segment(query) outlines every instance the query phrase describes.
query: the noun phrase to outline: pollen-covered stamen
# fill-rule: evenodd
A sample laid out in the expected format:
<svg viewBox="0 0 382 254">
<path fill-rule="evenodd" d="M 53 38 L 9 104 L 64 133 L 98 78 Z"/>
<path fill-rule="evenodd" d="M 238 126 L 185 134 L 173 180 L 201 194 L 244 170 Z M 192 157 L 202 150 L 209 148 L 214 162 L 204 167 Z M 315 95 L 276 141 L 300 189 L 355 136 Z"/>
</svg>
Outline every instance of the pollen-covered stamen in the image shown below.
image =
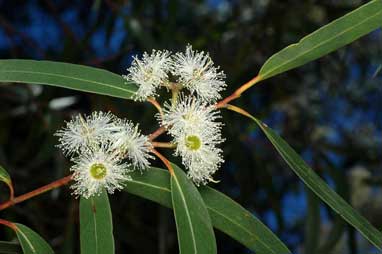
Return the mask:
<svg viewBox="0 0 382 254">
<path fill-rule="evenodd" d="M 149 159 L 154 157 L 150 156 L 150 151 L 152 146 L 149 141 L 148 137 L 140 133 L 138 126 L 129 121 L 121 121 L 117 124 L 119 125 L 119 130 L 113 136 L 112 144 L 112 148 L 119 157 L 124 158 L 127 156 L 128 159 L 130 159 L 134 167 L 142 170 L 147 168 L 150 164 Z"/>
<path fill-rule="evenodd" d="M 214 110 L 214 108 L 199 100 L 194 97 L 181 95 L 178 102 L 174 107 L 171 105 L 166 103 L 163 112 L 163 117 L 159 120 L 163 123 L 161 124 L 166 127 L 171 135 L 176 138 L 179 137 L 184 137 L 185 133 L 189 134 L 190 132 L 195 133 L 194 130 L 204 129 L 219 133 L 222 123 L 215 121 L 221 117 L 218 111 Z"/>
<path fill-rule="evenodd" d="M 172 61 L 170 57 L 170 52 L 166 51 L 161 51 L 153 50 L 151 54 L 144 53 L 141 59 L 135 56 L 133 61 L 131 65 L 128 69 L 128 75 L 123 76 L 127 81 L 136 83 L 139 86 L 135 96 L 136 100 L 144 101 L 149 97 L 155 97 L 157 94 L 156 90 L 159 87 L 166 84 L 168 81 L 168 73 L 172 67 Z"/>
<path fill-rule="evenodd" d="M 202 143 L 199 137 L 195 135 L 190 135 L 185 138 L 185 144 L 188 149 L 193 150 L 197 150 L 201 147 Z"/>
<path fill-rule="evenodd" d="M 224 81 L 225 75 L 223 71 L 220 71 L 220 67 L 215 67 L 213 62 L 209 54 L 202 51 L 197 51 L 193 50 L 191 45 L 188 45 L 184 53 L 177 53 L 173 58 L 174 64 L 173 62 L 172 74 L 177 77 L 177 82 L 181 84 L 192 93 L 197 95 L 202 100 L 209 103 L 214 102 L 221 98 L 220 92 L 224 90 L 226 86 Z"/>
<path fill-rule="evenodd" d="M 88 116 L 84 116 L 80 115 L 73 117 L 71 121 L 67 122 L 65 127 L 61 130 L 57 131 L 55 135 L 59 137 L 60 144 L 58 146 L 63 150 L 65 154 L 71 156 L 92 150 L 97 150 L 101 144 L 106 144 L 110 138 L 112 134 L 116 131 L 116 127 L 115 122 L 117 118 L 110 113 L 98 112 L 94 112 Z"/>
<path fill-rule="evenodd" d="M 70 169 L 73 173 L 73 177 L 74 183 L 71 187 L 75 196 L 81 196 L 85 198 L 100 194 L 105 188 L 109 194 L 113 193 L 116 190 L 122 189 L 124 185 L 124 182 L 131 179 L 128 174 L 130 170 L 128 168 L 129 165 L 123 162 L 111 151 L 102 148 L 99 150 L 86 152 L 73 159 L 74 164 Z"/>
<path fill-rule="evenodd" d="M 90 166 L 90 174 L 94 179 L 99 180 L 100 180 L 106 177 L 107 173 L 107 168 L 101 163 L 96 163 Z"/>
</svg>

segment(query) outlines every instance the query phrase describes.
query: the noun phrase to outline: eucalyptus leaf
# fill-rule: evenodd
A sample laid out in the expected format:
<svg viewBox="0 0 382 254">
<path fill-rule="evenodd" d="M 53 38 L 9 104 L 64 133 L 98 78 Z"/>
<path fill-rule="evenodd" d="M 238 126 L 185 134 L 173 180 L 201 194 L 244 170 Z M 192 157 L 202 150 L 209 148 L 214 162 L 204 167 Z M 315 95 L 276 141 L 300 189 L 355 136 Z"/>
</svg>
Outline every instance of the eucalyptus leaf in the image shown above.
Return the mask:
<svg viewBox="0 0 382 254">
<path fill-rule="evenodd" d="M 382 0 L 373 0 L 342 17 L 337 19 L 300 40 L 298 43 L 288 46 L 272 56 L 265 62 L 260 71 L 259 74 L 260 79 L 263 80 L 297 67 L 323 56 L 343 46 L 348 44 L 374 30 L 382 26 Z"/>
<path fill-rule="evenodd" d="M 382 251 L 382 233 L 374 227 L 362 216 L 355 210 L 340 196 L 325 183 L 305 162 L 289 145 L 286 141 L 285 141 L 273 130 L 256 118 L 252 116 L 251 117 L 262 130 L 281 156 L 291 168 L 298 176 L 320 199 L 326 203 L 345 220 L 354 227 L 367 239 L 375 246 Z"/>
<path fill-rule="evenodd" d="M 259 220 L 252 214 L 230 198 L 222 193 L 215 190 L 207 186 L 198 189 L 203 199 L 209 213 L 213 226 L 225 233 L 245 246 L 255 252 L 261 254 L 268 254 L 272 253 L 277 254 L 291 253 L 285 245 Z M 170 175 L 167 170 L 152 167 L 142 174 L 139 172 L 132 173 L 132 180 L 127 182 L 125 190 L 135 195 L 151 200 L 169 208 L 172 208 L 170 180 Z"/>
<path fill-rule="evenodd" d="M 180 253 L 183 254 L 212 254 L 217 253 L 216 241 L 212 225 L 209 214 L 203 200 L 194 184 L 190 181 L 182 170 L 173 164 L 174 173 L 171 177 L 170 184 L 171 182 L 171 190 L 172 204 L 176 223 L 179 247 Z"/>
<path fill-rule="evenodd" d="M 92 93 L 111 96 L 120 98 L 131 99 L 134 95 L 137 89 L 136 84 L 128 83 L 121 76 L 105 70 L 81 65 L 49 61 L 23 60 L 0 60 L 0 82 L 7 82 L 26 83 L 46 85 L 55 86 Z"/>
<path fill-rule="evenodd" d="M 11 180 L 10 176 L 6 170 L 0 165 L 0 181 L 1 181 L 7 184 L 7 185 L 11 184 Z"/>
<path fill-rule="evenodd" d="M 98 196 L 91 197 L 87 199 L 83 198 L 80 199 L 80 232 L 81 254 L 114 254 L 114 243 L 112 219 L 111 211 L 107 193 L 104 191 Z"/>
<path fill-rule="evenodd" d="M 24 254 L 53 254 L 54 252 L 47 242 L 40 236 L 35 232 L 29 228 L 21 224 L 14 223 L 16 227 L 15 230 Z"/>
</svg>

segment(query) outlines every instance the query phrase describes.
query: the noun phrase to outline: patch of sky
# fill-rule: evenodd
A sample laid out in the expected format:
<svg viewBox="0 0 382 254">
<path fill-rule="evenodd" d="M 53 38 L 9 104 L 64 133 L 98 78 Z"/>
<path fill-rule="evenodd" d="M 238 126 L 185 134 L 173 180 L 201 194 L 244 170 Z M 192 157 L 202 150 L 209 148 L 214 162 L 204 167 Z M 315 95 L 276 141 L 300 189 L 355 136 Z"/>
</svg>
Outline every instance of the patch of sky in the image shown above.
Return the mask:
<svg viewBox="0 0 382 254">
<path fill-rule="evenodd" d="M 71 30 L 76 36 L 76 37 L 80 39 L 83 38 L 83 37 L 85 33 L 85 29 L 83 26 L 83 22 L 80 22 L 79 19 L 79 15 L 78 8 L 73 8 L 65 10 L 61 15 L 61 18 L 63 22 L 64 22 L 69 26 Z"/>
<path fill-rule="evenodd" d="M 106 27 L 102 27 L 97 31 L 94 34 L 91 39 L 91 43 L 92 47 L 96 52 L 98 56 L 103 57 L 109 56 L 111 54 L 115 54 L 119 52 L 121 46 L 126 33 L 124 29 L 123 20 L 122 18 L 118 18 L 114 24 L 114 27 L 112 32 L 110 41 L 108 43 L 107 40 Z"/>
<path fill-rule="evenodd" d="M 267 210 L 262 216 L 263 222 L 274 232 L 278 230 L 277 216 L 273 210 Z"/>
<path fill-rule="evenodd" d="M 331 164 L 332 162 L 336 168 L 341 168 L 345 160 L 343 156 L 341 156 L 336 153 L 329 150 L 328 150 L 324 152 L 326 157 L 330 160 Z"/>
<path fill-rule="evenodd" d="M 283 125 L 285 117 L 285 113 L 282 111 L 277 110 L 273 110 L 264 121 L 267 124 L 273 129 L 277 131 L 276 132 L 280 133 L 282 130 Z"/>
<path fill-rule="evenodd" d="M 52 17 L 48 15 L 35 4 L 31 3 L 27 5 L 26 10 L 29 20 L 26 25 L 20 25 L 21 27 L 19 28 L 21 32 L 25 33 L 35 41 L 41 48 L 46 49 L 50 49 L 59 50 L 61 49 L 60 45 L 63 43 L 60 43 L 60 30 L 55 22 Z"/>
<path fill-rule="evenodd" d="M 298 246 L 301 244 L 302 240 L 302 234 L 299 232 L 288 231 L 282 233 L 280 239 L 281 237 L 281 240 L 289 246 L 295 247 L 293 248 L 295 249 L 294 252 L 292 248 L 292 250 L 294 254 L 298 254 L 302 252 L 297 251 Z"/>
<path fill-rule="evenodd" d="M 1 27 L 0 29 L 0 50 L 6 50 L 10 48 L 11 47 L 9 39 L 7 35 Z"/>
<path fill-rule="evenodd" d="M 299 182 L 297 191 L 288 191 L 283 197 L 281 201 L 282 213 L 283 219 L 284 217 L 285 224 L 288 228 L 293 226 L 300 220 L 305 216 L 307 207 L 306 199 L 306 195 L 305 188 L 301 182 L 300 184 Z"/>
<path fill-rule="evenodd" d="M 312 163 L 313 159 L 313 152 L 311 148 L 308 147 L 303 150 L 305 151 L 302 151 L 301 155 L 304 160 L 305 161 L 309 164 Z"/>
<path fill-rule="evenodd" d="M 379 28 L 375 30 L 368 34 L 367 36 L 373 40 L 381 40 L 382 32 L 382 28 Z"/>
<path fill-rule="evenodd" d="M 249 93 L 250 97 L 251 98 L 250 102 L 251 110 L 252 108 L 253 112 L 257 112 L 257 110 L 261 110 L 260 109 L 264 104 L 264 103 L 259 93 Z"/>
<path fill-rule="evenodd" d="M 334 179 L 328 174 L 326 173 L 325 172 L 322 176 L 322 177 L 327 184 L 334 190 L 335 190 L 336 186 Z M 336 169 L 331 169 L 334 170 Z"/>
<path fill-rule="evenodd" d="M 320 205 L 320 218 L 322 223 L 326 224 L 330 222 L 332 221 L 330 220 L 328 211 L 324 205 Z"/>
</svg>

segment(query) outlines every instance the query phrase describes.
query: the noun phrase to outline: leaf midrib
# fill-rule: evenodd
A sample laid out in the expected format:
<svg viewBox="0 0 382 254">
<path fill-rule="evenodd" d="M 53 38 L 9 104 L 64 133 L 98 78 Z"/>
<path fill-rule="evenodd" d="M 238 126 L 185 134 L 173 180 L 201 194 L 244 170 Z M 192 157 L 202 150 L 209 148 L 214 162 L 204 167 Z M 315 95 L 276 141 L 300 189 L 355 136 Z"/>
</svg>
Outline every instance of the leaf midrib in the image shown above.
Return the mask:
<svg viewBox="0 0 382 254">
<path fill-rule="evenodd" d="M 251 231 L 248 230 L 244 227 L 241 224 L 237 223 L 229 217 L 225 216 L 224 214 L 219 212 L 219 210 L 217 210 L 211 207 L 206 204 L 207 208 L 216 213 L 221 215 L 224 219 L 225 218 L 230 221 L 234 224 L 236 225 L 244 231 L 248 233 L 248 235 L 253 236 L 268 249 L 273 253 L 277 253 L 267 245 L 266 242 L 265 242 L 255 234 L 252 234 Z M 227 199 L 227 198 L 223 196 L 223 198 Z"/>
<path fill-rule="evenodd" d="M 354 29 L 371 19 L 373 18 L 382 12 L 381 10 L 374 15 L 367 18 L 363 21 L 354 26 L 350 27 L 349 29 L 345 29 L 344 31 L 340 33 L 336 36 L 329 39 L 325 40 L 321 43 L 320 43 L 306 51 L 304 51 L 300 54 L 297 54 L 296 57 L 295 57 L 288 61 L 284 62 L 284 64 L 271 69 L 267 72 L 262 75 L 261 74 L 258 76 L 263 76 L 265 77 L 276 70 L 280 69 L 284 66 L 289 64 L 308 52 L 313 50 L 334 39 L 341 36 L 349 31 Z M 313 36 L 313 34 L 311 34 L 306 37 L 301 41 L 295 44 L 289 45 L 291 46 L 288 47 L 297 46 L 303 42 L 304 39 L 305 42 L 311 36 Z M 275 58 L 278 54 L 274 56 Z M 268 60 L 272 60 L 272 58 Z M 319 30 L 315 31 L 318 32 Z M 288 48 L 287 46 L 286 50 Z"/>
<path fill-rule="evenodd" d="M 6 73 L 20 73 L 37 74 L 49 76 L 64 78 L 76 80 L 86 82 L 92 83 L 98 85 L 104 85 L 104 86 L 127 92 L 134 94 L 135 92 L 131 90 L 122 88 L 117 86 L 115 86 L 105 83 L 89 80 L 71 76 L 64 76 L 66 75 L 48 73 L 35 71 L 25 71 L 11 70 L 1 71 L 0 69 L 0 74 L 1 72 Z M 8 80 L 11 81 L 13 80 Z"/>
<path fill-rule="evenodd" d="M 180 187 L 177 177 L 174 175 L 171 176 L 174 177 L 174 180 L 179 190 L 179 193 L 186 209 L 185 208 L 187 218 L 190 220 L 188 220 L 188 224 L 189 224 L 192 237 L 193 246 L 196 254 L 197 253 L 198 253 L 197 247 L 195 239 L 195 234 L 192 225 L 191 221 L 191 217 L 188 211 L 188 207 L 182 190 Z M 176 208 L 175 210 L 174 208 L 174 214 L 175 212 Z"/>
<path fill-rule="evenodd" d="M 374 234 L 374 233 L 362 224 L 357 223 L 358 227 L 362 229 L 361 234 L 367 239 L 376 245 L 380 244 L 374 240 L 376 239 L 372 239 Z M 345 210 L 341 212 L 337 209 L 330 205 L 331 208 L 337 212 L 340 216 L 344 217 L 345 213 L 347 216 L 345 217 L 351 217 L 353 220 L 358 221 L 358 217 L 354 217 L 353 213 L 349 213 L 345 208 Z M 278 145 L 276 145 L 275 148 L 287 158 L 287 163 L 289 164 L 290 163 L 295 166 L 299 166 L 298 164 L 294 163 L 291 157 L 286 153 L 285 153 L 279 149 Z M 267 134 L 267 131 L 265 131 L 266 135 L 269 139 L 277 144 L 276 140 L 274 139 L 272 135 Z M 334 199 L 331 195 L 328 195 L 328 197 L 331 201 L 331 203 L 334 203 L 338 200 Z M 355 223 L 353 221 L 349 221 L 347 222 L 351 224 L 354 226 Z M 325 190 L 322 190 L 320 186 L 318 186 L 321 190 L 325 192 Z M 322 196 L 322 194 L 317 194 L 318 196 Z M 307 185 L 311 186 L 311 183 Z M 348 220 L 350 219 L 345 219 Z"/>
<path fill-rule="evenodd" d="M 217 210 L 208 205 L 208 203 L 206 203 L 206 205 L 207 209 L 212 211 L 226 219 L 236 225 L 248 234 L 248 235 L 253 236 L 268 249 L 273 253 L 276 253 L 273 249 L 268 246 L 267 243 L 260 238 L 255 234 L 252 234 L 251 231 L 248 230 L 240 224 L 233 220 L 229 217 L 225 215 Z M 135 182 L 135 183 L 147 186 L 149 186 L 155 189 L 159 189 L 169 193 L 171 192 L 171 190 L 166 188 L 156 186 L 156 185 L 149 184 L 139 181 L 133 180 L 130 182 Z M 230 200 L 227 197 L 223 196 L 221 196 L 225 199 L 226 199 Z"/>
<path fill-rule="evenodd" d="M 140 184 L 145 186 L 149 186 L 153 188 L 163 190 L 169 193 L 172 191 L 170 189 L 161 187 L 154 185 L 139 181 L 133 180 L 129 181 L 131 182 L 135 182 L 133 183 Z"/>
<path fill-rule="evenodd" d="M 91 200 L 91 212 L 93 216 L 91 217 L 93 217 L 94 227 L 94 232 L 95 244 L 96 254 L 98 254 L 98 240 L 97 231 L 96 216 L 96 212 L 94 212 L 93 208 L 95 205 L 93 197 Z"/>
<path fill-rule="evenodd" d="M 36 253 L 36 251 L 34 247 L 26 235 L 18 228 L 18 231 L 25 240 L 30 247 L 33 253 Z"/>
</svg>

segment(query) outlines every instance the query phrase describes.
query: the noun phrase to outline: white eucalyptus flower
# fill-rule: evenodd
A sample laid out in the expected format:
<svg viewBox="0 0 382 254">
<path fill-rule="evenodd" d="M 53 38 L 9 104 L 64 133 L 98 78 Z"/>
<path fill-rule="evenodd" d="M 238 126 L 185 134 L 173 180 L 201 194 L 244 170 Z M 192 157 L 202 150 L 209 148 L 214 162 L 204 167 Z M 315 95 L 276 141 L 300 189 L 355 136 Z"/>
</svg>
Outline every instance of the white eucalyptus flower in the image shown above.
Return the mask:
<svg viewBox="0 0 382 254">
<path fill-rule="evenodd" d="M 174 62 L 172 70 L 173 75 L 178 76 L 178 82 L 193 93 L 195 93 L 203 100 L 207 102 L 215 102 L 221 98 L 220 92 L 224 90 L 226 86 L 224 80 L 226 76 L 223 71 L 219 71 L 219 67 L 214 67 L 214 64 L 208 53 L 201 51 L 194 51 L 191 45 L 188 45 L 185 53 L 177 53 L 173 58 Z"/>
<path fill-rule="evenodd" d="M 94 149 L 98 147 L 103 143 L 107 142 L 110 138 L 112 133 L 117 129 L 115 125 L 116 117 L 112 114 L 110 112 L 106 113 L 102 112 L 94 112 L 89 116 L 84 116 L 79 115 L 75 117 L 70 121 L 66 123 L 66 127 L 56 132 L 55 135 L 59 137 L 59 143 L 58 147 L 63 150 L 64 154 L 68 155 L 72 155 L 76 153 L 80 153 Z"/>
<path fill-rule="evenodd" d="M 73 160 L 75 164 L 70 169 L 73 173 L 73 179 L 75 182 L 71 187 L 75 196 L 81 196 L 85 198 L 88 198 L 95 195 L 99 195 L 103 189 L 106 189 L 108 193 L 112 194 L 116 190 L 122 189 L 124 182 L 132 179 L 126 174 L 129 172 L 127 164 L 121 163 L 119 158 L 102 148 L 99 150 L 86 152 Z"/>
<path fill-rule="evenodd" d="M 139 86 L 136 95 L 135 99 L 140 101 L 144 101 L 150 96 L 155 96 L 156 89 L 164 83 L 167 82 L 168 77 L 168 73 L 172 66 L 172 62 L 169 51 L 165 51 L 153 50 L 150 55 L 145 52 L 141 60 L 136 56 L 135 56 L 131 66 L 127 69 L 129 73 L 123 76 L 126 80 L 136 82 Z"/>
<path fill-rule="evenodd" d="M 175 139 L 177 146 L 175 153 L 175 155 L 180 155 L 182 158 L 182 162 L 188 171 L 187 174 L 189 178 L 193 180 L 196 185 L 205 184 L 213 180 L 212 176 L 219 168 L 224 161 L 222 157 L 222 150 L 215 146 L 224 141 L 221 137 L 220 133 L 215 132 L 210 129 L 200 129 L 198 130 L 191 131 L 180 136 Z"/>
<path fill-rule="evenodd" d="M 216 122 L 217 119 L 221 118 L 218 111 L 212 106 L 207 105 L 207 103 L 190 96 L 186 97 L 181 95 L 179 102 L 174 106 L 165 103 L 165 107 L 163 111 L 163 115 L 160 119 L 162 125 L 168 128 L 168 132 L 174 137 L 180 136 L 194 129 L 210 129 L 212 132 L 219 133 L 221 128 L 222 124 L 221 122 Z"/>
<path fill-rule="evenodd" d="M 112 143 L 111 141 L 113 151 L 123 157 L 127 156 L 132 162 L 133 167 L 141 170 L 145 169 L 150 166 L 149 159 L 155 158 L 149 154 L 152 147 L 148 137 L 142 134 L 138 128 L 138 125 L 134 125 L 131 121 L 125 120 L 121 120 L 118 124 L 119 130 L 113 134 Z"/>
</svg>

